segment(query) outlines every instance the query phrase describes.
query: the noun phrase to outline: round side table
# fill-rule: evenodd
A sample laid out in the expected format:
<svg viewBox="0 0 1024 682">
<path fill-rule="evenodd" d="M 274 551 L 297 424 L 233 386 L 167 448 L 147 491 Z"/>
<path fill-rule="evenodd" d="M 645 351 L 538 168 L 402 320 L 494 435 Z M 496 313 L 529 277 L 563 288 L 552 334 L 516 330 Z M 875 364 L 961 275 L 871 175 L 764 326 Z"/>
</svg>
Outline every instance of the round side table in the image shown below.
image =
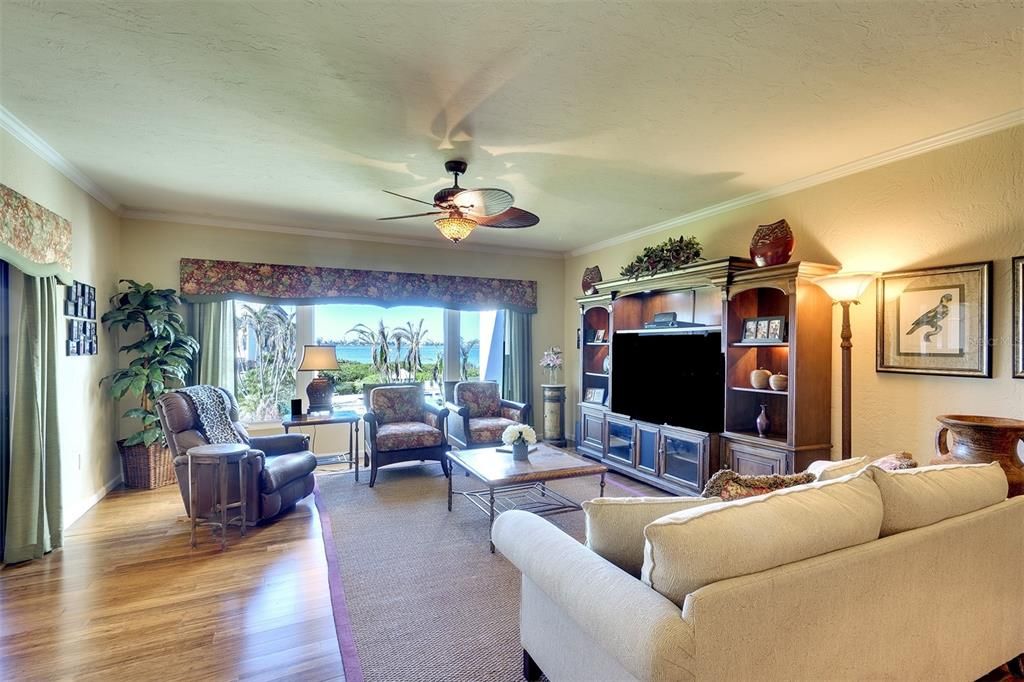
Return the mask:
<svg viewBox="0 0 1024 682">
<path fill-rule="evenodd" d="M 221 551 L 226 548 L 227 527 L 235 521 L 239 522 L 241 537 L 246 534 L 246 476 L 249 447 L 244 444 L 219 444 L 193 447 L 187 451 L 189 474 L 190 518 L 191 524 L 190 541 L 193 548 L 197 547 L 196 532 L 197 526 L 204 525 L 219 527 L 221 534 Z M 200 466 L 208 466 L 212 468 L 213 488 L 211 492 L 212 503 L 209 517 L 200 517 L 198 512 L 199 492 L 199 482 L 198 471 Z M 239 502 L 228 504 L 228 466 L 237 465 L 239 477 Z M 232 509 L 238 509 L 238 514 L 229 518 L 228 513 Z"/>
</svg>

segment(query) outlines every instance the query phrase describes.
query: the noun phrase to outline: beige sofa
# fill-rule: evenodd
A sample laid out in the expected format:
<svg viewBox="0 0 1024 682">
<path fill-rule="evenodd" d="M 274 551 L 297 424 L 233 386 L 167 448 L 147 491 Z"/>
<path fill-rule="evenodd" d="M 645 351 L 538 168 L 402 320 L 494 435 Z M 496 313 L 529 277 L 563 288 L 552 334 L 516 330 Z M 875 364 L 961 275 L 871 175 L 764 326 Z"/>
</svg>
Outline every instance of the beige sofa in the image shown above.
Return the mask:
<svg viewBox="0 0 1024 682">
<path fill-rule="evenodd" d="M 997 466 L 933 467 L 891 473 L 872 467 L 844 477 L 732 502 L 680 501 L 679 511 L 658 518 L 665 506 L 650 513 L 642 502 L 623 500 L 588 504 L 588 548 L 540 517 L 521 511 L 504 512 L 496 521 L 493 534 L 496 547 L 522 572 L 521 640 L 524 651 L 524 673 L 531 680 L 542 670 L 552 682 L 645 680 L 973 680 L 1024 652 L 1024 496 L 1007 500 L 1005 475 Z M 598 553 L 614 558 L 625 570 Z"/>
</svg>

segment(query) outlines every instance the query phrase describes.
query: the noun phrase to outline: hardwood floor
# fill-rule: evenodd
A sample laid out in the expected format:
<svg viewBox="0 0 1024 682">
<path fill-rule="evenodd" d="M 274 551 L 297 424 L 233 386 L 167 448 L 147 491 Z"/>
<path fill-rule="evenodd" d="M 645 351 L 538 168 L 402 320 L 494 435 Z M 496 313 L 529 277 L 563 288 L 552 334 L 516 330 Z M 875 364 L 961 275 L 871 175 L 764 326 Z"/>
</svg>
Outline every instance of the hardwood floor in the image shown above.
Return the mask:
<svg viewBox="0 0 1024 682">
<path fill-rule="evenodd" d="M 334 626 L 320 524 L 312 495 L 275 523 L 250 529 L 244 539 L 232 527 L 227 551 L 221 553 L 209 529 L 201 529 L 199 548 L 189 548 L 189 529 L 176 485 L 152 491 L 113 491 L 66 532 L 64 548 L 40 560 L 0 570 L 0 679 L 90 679 L 343 680 L 344 676 Z"/>
</svg>

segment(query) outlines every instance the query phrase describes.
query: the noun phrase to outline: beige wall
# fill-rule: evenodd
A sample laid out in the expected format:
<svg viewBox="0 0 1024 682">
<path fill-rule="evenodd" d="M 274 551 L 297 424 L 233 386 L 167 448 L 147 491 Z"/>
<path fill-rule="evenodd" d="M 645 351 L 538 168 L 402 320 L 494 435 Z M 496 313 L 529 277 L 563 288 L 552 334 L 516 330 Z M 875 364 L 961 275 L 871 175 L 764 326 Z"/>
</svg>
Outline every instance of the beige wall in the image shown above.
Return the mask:
<svg viewBox="0 0 1024 682">
<path fill-rule="evenodd" d="M 60 433 L 62 450 L 62 480 L 65 526 L 69 525 L 119 481 L 121 473 L 115 442 L 115 405 L 97 385 L 99 379 L 115 367 L 116 347 L 103 329 L 99 330 L 99 356 L 68 357 L 58 352 Z M 72 221 L 72 271 L 74 278 L 97 287 L 97 296 L 102 312 L 104 303 L 114 292 L 118 276 L 119 219 L 113 214 L 5 131 L 0 131 L 0 181 L 54 212 Z M 62 316 L 59 325 L 62 343 L 66 330 Z M 17 321 L 12 319 L 12 329 L 17 331 Z"/>
<path fill-rule="evenodd" d="M 538 312 L 534 319 L 534 406 L 539 405 L 542 374 L 536 365 L 544 348 L 562 343 L 564 302 L 563 295 L 563 260 L 558 258 L 529 257 L 473 252 L 438 240 L 438 247 L 396 245 L 350 240 L 127 219 L 122 222 L 122 261 L 121 276 L 152 282 L 159 286 L 179 288 L 179 260 L 184 257 L 290 264 L 465 275 L 536 280 L 538 284 Z"/>
<path fill-rule="evenodd" d="M 993 379 L 900 375 L 875 372 L 875 311 L 873 287 L 852 310 L 853 347 L 853 454 L 879 454 L 902 449 L 912 451 L 922 463 L 931 457 L 937 413 L 969 413 L 1024 417 L 1024 380 L 1011 379 L 1010 258 L 1024 253 L 1024 127 L 1013 128 L 618 245 L 567 259 L 565 271 L 565 338 L 569 377 L 574 376 L 578 360 L 575 342 L 578 319 L 574 301 L 585 266 L 599 265 L 605 278 L 617 277 L 619 269 L 644 247 L 681 234 L 697 236 L 704 244 L 706 258 L 746 254 L 754 226 L 786 217 L 796 233 L 795 259 L 843 264 L 844 269 L 882 271 L 990 260 L 994 260 Z M 833 457 L 838 457 L 840 393 L 839 312 L 834 314 Z M 571 405 L 580 398 L 574 389 L 569 399 Z"/>
</svg>

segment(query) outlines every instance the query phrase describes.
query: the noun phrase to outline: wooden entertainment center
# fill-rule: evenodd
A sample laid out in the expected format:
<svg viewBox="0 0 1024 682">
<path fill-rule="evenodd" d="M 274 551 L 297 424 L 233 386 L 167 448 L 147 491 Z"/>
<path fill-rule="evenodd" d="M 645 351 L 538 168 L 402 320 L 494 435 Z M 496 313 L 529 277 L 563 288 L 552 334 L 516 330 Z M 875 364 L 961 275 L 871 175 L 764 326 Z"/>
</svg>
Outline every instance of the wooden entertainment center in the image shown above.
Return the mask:
<svg viewBox="0 0 1024 682">
<path fill-rule="evenodd" d="M 597 293 L 578 298 L 580 317 L 579 399 L 576 430 L 577 451 L 602 462 L 610 469 L 676 494 L 699 494 L 712 473 L 725 467 L 743 474 L 795 473 L 815 459 L 831 457 L 831 410 L 832 300 L 812 279 L 839 271 L 838 266 L 801 262 L 758 268 L 748 259 L 731 257 L 695 263 L 676 271 L 633 280 L 621 279 L 596 283 Z M 642 347 L 670 347 L 669 335 L 722 339 L 714 358 L 649 355 Z M 782 317 L 785 336 L 781 342 L 744 341 L 743 321 L 754 317 Z M 760 367 L 789 376 L 786 391 L 752 388 L 749 373 Z M 651 414 L 674 415 L 667 420 L 649 421 L 616 411 L 624 404 L 639 405 Z M 657 313 L 675 313 L 680 327 L 644 328 Z M 755 424 L 763 404 L 770 424 L 765 436 L 758 436 Z M 651 391 L 644 400 L 636 400 L 638 390 Z M 697 348 L 692 337 L 680 349 Z M 614 353 L 618 348 L 620 371 L 617 376 Z M 615 395 L 625 385 L 632 395 Z M 693 427 L 698 420 L 707 430 Z M 672 376 L 685 377 L 673 384 Z"/>
</svg>

